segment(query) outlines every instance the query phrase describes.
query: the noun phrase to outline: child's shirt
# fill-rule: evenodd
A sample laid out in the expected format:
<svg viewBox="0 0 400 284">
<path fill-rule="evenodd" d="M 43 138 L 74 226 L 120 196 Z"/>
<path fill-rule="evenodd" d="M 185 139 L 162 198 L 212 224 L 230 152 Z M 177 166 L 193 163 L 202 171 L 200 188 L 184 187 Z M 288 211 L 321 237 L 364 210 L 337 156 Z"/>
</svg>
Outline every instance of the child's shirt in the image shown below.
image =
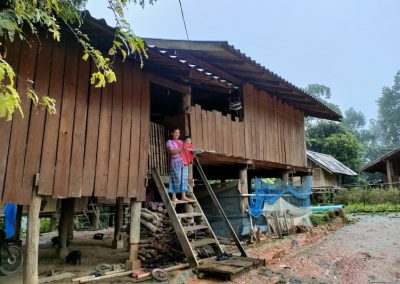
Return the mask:
<svg viewBox="0 0 400 284">
<path fill-rule="evenodd" d="M 184 143 L 184 147 L 180 152 L 185 166 L 190 165 L 193 160 L 195 156 L 195 154 L 191 151 L 197 148 L 191 144 Z"/>
</svg>

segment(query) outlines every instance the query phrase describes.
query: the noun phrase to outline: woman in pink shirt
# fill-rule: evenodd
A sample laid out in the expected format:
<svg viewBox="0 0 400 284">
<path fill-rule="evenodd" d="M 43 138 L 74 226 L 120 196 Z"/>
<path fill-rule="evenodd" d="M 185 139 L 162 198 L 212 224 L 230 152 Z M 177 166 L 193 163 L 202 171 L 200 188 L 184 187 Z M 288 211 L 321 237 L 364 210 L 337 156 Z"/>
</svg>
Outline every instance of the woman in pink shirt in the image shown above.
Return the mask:
<svg viewBox="0 0 400 284">
<path fill-rule="evenodd" d="M 180 135 L 180 129 L 175 127 L 171 133 L 171 139 L 166 142 L 166 146 L 167 150 L 170 155 L 171 159 L 170 168 L 170 176 L 169 187 L 168 192 L 172 195 L 171 200 L 175 202 L 179 201 L 176 195 L 180 192 L 182 195 L 182 200 L 192 201 L 185 195 L 188 190 L 188 167 L 184 165 L 184 162 L 181 153 L 184 147 L 183 141 L 179 139 Z"/>
</svg>

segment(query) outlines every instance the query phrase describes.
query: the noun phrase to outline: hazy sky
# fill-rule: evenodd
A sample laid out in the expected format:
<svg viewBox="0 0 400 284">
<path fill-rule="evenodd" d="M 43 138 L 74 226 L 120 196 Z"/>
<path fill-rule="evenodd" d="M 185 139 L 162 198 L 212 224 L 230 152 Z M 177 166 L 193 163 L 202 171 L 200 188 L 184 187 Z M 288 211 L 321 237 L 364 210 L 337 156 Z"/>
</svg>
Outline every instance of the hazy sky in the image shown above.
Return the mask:
<svg viewBox="0 0 400 284">
<path fill-rule="evenodd" d="M 395 73 L 400 69 L 400 0 L 282 0 L 276 1 L 182 0 L 190 40 L 225 40 L 272 71 L 300 87 L 304 87 L 311 83 L 319 83 L 329 86 L 333 93 L 331 101 L 339 105 L 343 111 L 351 107 L 362 111 L 368 119 L 376 118 L 377 112 L 376 100 L 381 94 L 382 86 L 392 86 Z M 145 9 L 132 4 L 127 14 L 127 18 L 133 26 L 138 36 L 175 39 L 187 39 L 182 21 L 178 0 L 159 0 L 153 5 L 146 5 Z M 106 0 L 89 0 L 87 8 L 95 18 L 105 18 L 109 24 L 113 24 L 112 16 L 106 7 Z"/>
</svg>

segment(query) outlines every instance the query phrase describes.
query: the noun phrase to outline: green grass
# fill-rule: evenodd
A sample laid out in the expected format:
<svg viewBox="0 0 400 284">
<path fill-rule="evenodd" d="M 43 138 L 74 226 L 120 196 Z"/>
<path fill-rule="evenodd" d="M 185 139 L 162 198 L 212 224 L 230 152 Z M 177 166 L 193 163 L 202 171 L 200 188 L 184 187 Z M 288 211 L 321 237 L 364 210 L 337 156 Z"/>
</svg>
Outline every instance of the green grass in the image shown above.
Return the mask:
<svg viewBox="0 0 400 284">
<path fill-rule="evenodd" d="M 323 225 L 329 223 L 331 220 L 327 212 L 319 212 L 317 213 L 313 213 L 310 217 L 312 224 L 315 226 Z"/>
<path fill-rule="evenodd" d="M 400 205 L 400 189 L 396 188 L 384 189 L 377 189 L 355 188 L 349 189 L 341 189 L 338 193 L 334 195 L 333 204 L 342 204 L 346 205 L 353 204 L 363 204 L 374 205 L 385 204 Z"/>
<path fill-rule="evenodd" d="M 383 203 L 379 204 L 369 204 L 357 203 L 353 203 L 355 204 L 350 204 L 346 205 L 345 210 L 345 212 L 352 213 L 361 213 L 365 212 L 368 213 L 373 212 L 382 213 L 388 212 L 386 213 L 395 212 L 400 212 L 400 205 L 398 204 Z"/>
</svg>

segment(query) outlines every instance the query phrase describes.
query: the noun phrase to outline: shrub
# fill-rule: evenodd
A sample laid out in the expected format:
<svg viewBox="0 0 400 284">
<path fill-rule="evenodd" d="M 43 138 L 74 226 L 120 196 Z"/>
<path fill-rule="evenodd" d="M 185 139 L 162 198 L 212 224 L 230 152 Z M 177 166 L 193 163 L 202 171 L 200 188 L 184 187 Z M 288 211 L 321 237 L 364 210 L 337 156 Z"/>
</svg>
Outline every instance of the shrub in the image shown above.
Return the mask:
<svg viewBox="0 0 400 284">
<path fill-rule="evenodd" d="M 351 204 L 367 204 L 371 205 L 378 204 L 400 204 L 400 189 L 395 188 L 387 189 L 376 189 L 354 188 L 349 189 L 345 189 L 341 190 L 336 194 L 334 195 L 333 202 L 336 204 L 342 204 L 346 205 Z"/>
<path fill-rule="evenodd" d="M 45 233 L 50 232 L 50 218 L 41 218 L 40 221 L 40 233 Z"/>
</svg>

